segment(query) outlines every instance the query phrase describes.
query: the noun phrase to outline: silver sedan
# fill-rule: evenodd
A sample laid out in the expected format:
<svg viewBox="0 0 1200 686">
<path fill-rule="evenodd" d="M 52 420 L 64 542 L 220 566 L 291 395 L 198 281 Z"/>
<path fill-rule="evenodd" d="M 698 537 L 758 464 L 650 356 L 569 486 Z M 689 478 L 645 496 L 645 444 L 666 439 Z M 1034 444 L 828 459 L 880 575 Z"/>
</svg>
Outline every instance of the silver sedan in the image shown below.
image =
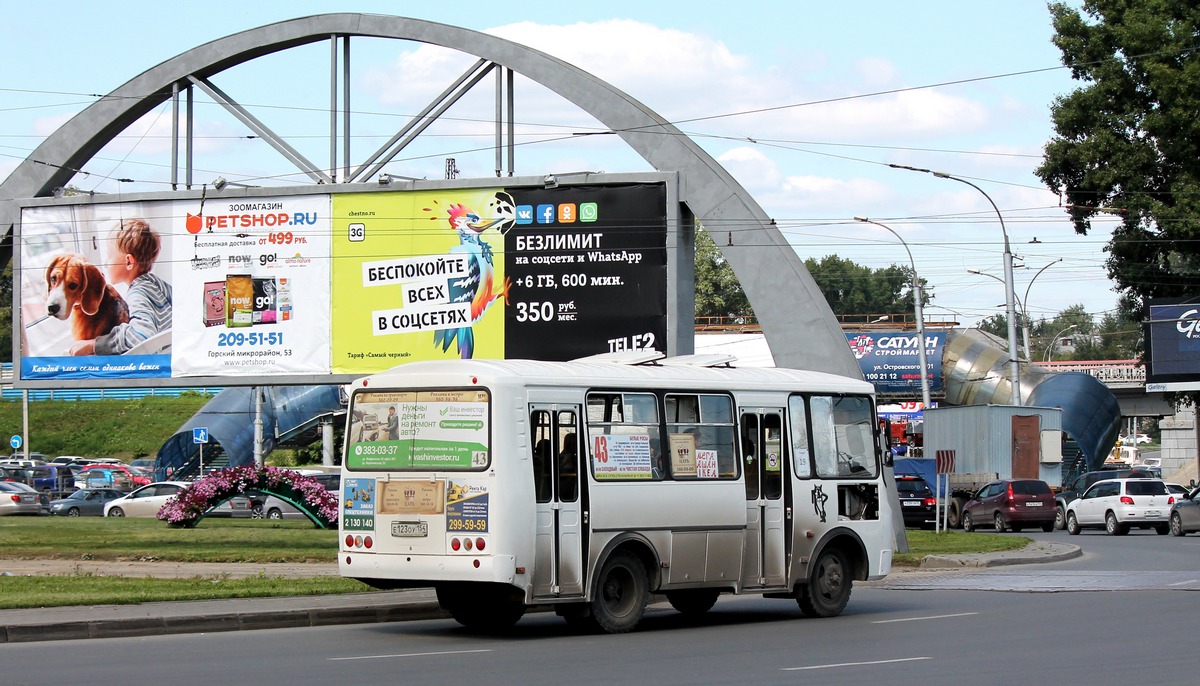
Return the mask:
<svg viewBox="0 0 1200 686">
<path fill-rule="evenodd" d="M 1200 488 L 1194 488 L 1191 492 L 1184 496 L 1177 498 L 1171 509 L 1170 520 L 1171 533 L 1176 536 L 1182 536 L 1190 532 L 1200 531 Z"/>
</svg>

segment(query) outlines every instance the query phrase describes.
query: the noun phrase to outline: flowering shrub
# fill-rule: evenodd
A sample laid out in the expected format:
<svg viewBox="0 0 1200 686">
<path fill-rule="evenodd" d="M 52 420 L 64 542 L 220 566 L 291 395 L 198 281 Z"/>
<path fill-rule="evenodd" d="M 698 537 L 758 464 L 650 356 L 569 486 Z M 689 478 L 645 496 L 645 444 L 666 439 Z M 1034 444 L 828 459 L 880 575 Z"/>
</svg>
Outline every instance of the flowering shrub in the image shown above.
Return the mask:
<svg viewBox="0 0 1200 686">
<path fill-rule="evenodd" d="M 323 528 L 335 528 L 339 517 L 338 496 L 329 491 L 318 481 L 294 471 L 270 467 L 242 466 L 215 471 L 183 488 L 175 497 L 167 501 L 157 514 L 158 519 L 163 520 L 173 526 L 194 527 L 210 509 L 236 495 L 243 494 L 248 490 L 258 490 L 270 493 L 304 505 L 319 520 L 317 524 Z"/>
</svg>

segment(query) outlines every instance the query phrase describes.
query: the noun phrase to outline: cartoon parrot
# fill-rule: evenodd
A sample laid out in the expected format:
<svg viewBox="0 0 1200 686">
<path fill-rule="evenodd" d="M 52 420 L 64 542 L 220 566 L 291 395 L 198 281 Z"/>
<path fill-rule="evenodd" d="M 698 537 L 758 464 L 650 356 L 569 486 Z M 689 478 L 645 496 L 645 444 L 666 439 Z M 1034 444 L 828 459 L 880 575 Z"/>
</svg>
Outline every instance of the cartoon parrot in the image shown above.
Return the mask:
<svg viewBox="0 0 1200 686">
<path fill-rule="evenodd" d="M 503 298 L 507 301 L 511 281 L 506 278 L 503 284 L 494 284 L 495 271 L 492 247 L 481 238 L 487 229 L 494 228 L 503 236 L 515 223 L 515 204 L 509 193 L 499 192 L 488 204 L 486 218 L 481 216 L 462 204 L 452 204 L 447 211 L 451 227 L 458 233 L 460 244 L 450 249 L 450 254 L 465 254 L 468 259 L 468 276 L 449 281 L 449 296 L 452 303 L 470 302 L 470 326 L 435 331 L 434 342 L 444 352 L 456 341 L 461 359 L 473 358 L 474 343 L 473 326 L 496 299 Z"/>
</svg>

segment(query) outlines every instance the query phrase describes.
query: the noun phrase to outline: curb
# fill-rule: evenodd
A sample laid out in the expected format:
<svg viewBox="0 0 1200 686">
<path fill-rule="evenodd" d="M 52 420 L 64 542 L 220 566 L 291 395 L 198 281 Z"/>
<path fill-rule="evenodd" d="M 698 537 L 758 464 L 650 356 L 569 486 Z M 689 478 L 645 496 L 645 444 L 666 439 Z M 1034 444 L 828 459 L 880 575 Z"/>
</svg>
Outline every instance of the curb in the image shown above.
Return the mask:
<svg viewBox="0 0 1200 686">
<path fill-rule="evenodd" d="M 0 612 L 0 644 L 44 641 L 143 636 L 392 622 L 446 618 L 450 615 L 439 607 L 431 589 L 416 589 L 408 591 L 371 593 L 298 598 L 247 599 L 169 603 L 148 603 L 143 605 L 74 607 L 5 611 Z M 95 618 L 86 620 L 64 620 L 66 611 L 73 617 L 85 613 Z M 311 605 L 306 609 L 295 609 L 295 605 Z M 251 608 L 234 611 L 237 606 Z"/>
<path fill-rule="evenodd" d="M 985 568 L 1023 564 L 1046 563 L 1064 561 L 1082 556 L 1082 550 L 1078 545 L 1044 542 L 1039 541 L 1031 544 L 1020 550 L 971 555 L 930 555 L 923 558 L 919 566 L 921 570 L 944 569 Z"/>
</svg>

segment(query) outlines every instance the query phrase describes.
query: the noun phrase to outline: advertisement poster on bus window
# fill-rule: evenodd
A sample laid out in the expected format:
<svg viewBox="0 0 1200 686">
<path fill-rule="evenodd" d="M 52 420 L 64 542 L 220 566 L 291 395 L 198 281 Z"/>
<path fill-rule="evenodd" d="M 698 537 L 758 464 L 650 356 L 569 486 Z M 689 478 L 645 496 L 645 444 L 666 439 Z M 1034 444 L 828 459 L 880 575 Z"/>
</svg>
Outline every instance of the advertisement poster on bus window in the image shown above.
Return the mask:
<svg viewBox="0 0 1200 686">
<path fill-rule="evenodd" d="M 695 442 L 695 435 L 691 433 L 672 433 L 668 436 L 671 453 L 671 472 L 674 477 L 697 477 L 697 454 Z"/>
<path fill-rule="evenodd" d="M 169 201 L 27 207 L 22 210 L 20 230 L 20 269 L 13 283 L 20 294 L 19 322 L 21 379 L 86 379 L 111 380 L 170 377 L 172 373 L 171 345 L 177 323 L 173 311 L 173 234 L 177 208 Z"/>
<path fill-rule="evenodd" d="M 369 531 L 374 529 L 374 518 L 376 498 L 376 484 L 374 478 L 348 478 L 342 480 L 342 504 L 341 525 L 344 530 L 360 530 Z"/>
<path fill-rule="evenodd" d="M 329 373 L 329 258 L 330 196 L 319 195 L 229 200 L 211 198 L 182 205 L 173 231 L 176 260 L 174 277 L 176 331 L 173 358 L 175 376 L 277 375 L 299 373 Z"/>
<path fill-rule="evenodd" d="M 462 481 L 450 480 L 446 493 L 446 529 L 448 534 L 461 533 L 487 533 L 489 529 L 489 494 L 487 482 Z"/>
<path fill-rule="evenodd" d="M 352 399 L 346 466 L 352 469 L 467 470 L 483 468 L 488 465 L 490 435 L 488 394 L 483 390 L 384 392 L 357 392 Z"/>
<path fill-rule="evenodd" d="M 333 203 L 333 372 L 358 373 L 381 371 L 409 361 L 434 359 L 511 358 L 562 360 L 618 350 L 666 347 L 666 192 L 662 183 L 583 187 L 455 189 L 335 195 Z"/>
<path fill-rule="evenodd" d="M 649 435 L 643 434 L 600 434 L 593 437 L 592 456 L 594 477 L 598 480 L 629 479 L 652 479 L 652 459 Z"/>
</svg>

